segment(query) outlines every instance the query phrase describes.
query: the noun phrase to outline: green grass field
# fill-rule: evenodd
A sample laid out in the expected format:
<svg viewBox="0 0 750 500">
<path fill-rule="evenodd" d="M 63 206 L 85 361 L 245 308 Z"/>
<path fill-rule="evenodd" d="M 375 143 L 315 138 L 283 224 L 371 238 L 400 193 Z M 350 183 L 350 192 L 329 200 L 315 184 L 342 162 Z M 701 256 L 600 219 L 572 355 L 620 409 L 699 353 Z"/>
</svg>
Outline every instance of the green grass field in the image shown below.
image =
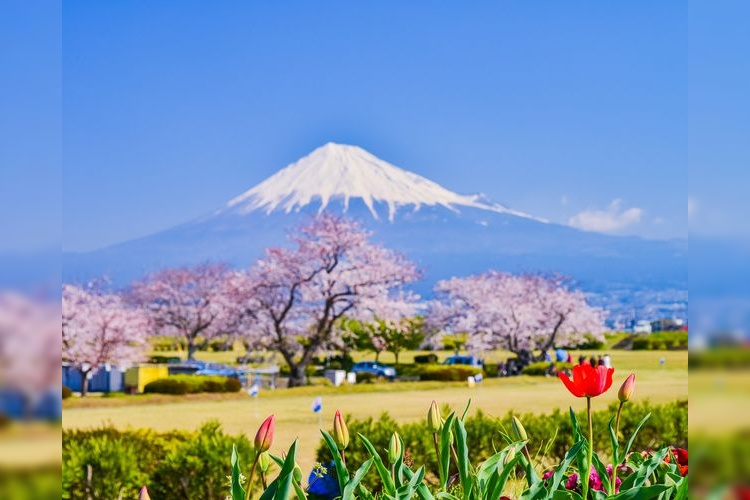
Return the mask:
<svg viewBox="0 0 750 500">
<path fill-rule="evenodd" d="M 386 410 L 401 423 L 424 418 L 432 399 L 461 409 L 471 397 L 473 410 L 479 408 L 491 415 L 504 415 L 507 411 L 545 413 L 555 408 L 582 407 L 585 402 L 572 397 L 556 378 L 524 377 L 487 379 L 479 387 L 469 388 L 462 383 L 422 382 L 377 384 L 350 388 L 310 387 L 262 392 L 260 397 L 253 399 L 244 394 L 179 396 L 139 396 L 65 401 L 63 415 L 63 428 L 84 428 L 111 424 L 117 427 L 148 427 L 159 430 L 178 429 L 194 429 L 207 420 L 216 418 L 229 433 L 246 433 L 252 437 L 263 418 L 270 414 L 276 414 L 277 424 L 274 451 L 280 453 L 296 438 L 300 439 L 300 464 L 304 470 L 310 469 L 319 439 L 319 418 L 324 428 L 329 428 L 336 408 L 355 418 L 375 416 Z M 631 351 L 612 351 L 616 382 L 608 393 L 595 401 L 595 407 L 603 408 L 616 398 L 617 386 L 631 372 L 637 372 L 636 398 L 664 402 L 688 397 L 687 352 Z M 311 411 L 311 400 L 318 395 L 323 396 L 323 410 L 320 418 Z M 659 362 L 661 356 L 667 360 L 663 367 Z"/>
</svg>

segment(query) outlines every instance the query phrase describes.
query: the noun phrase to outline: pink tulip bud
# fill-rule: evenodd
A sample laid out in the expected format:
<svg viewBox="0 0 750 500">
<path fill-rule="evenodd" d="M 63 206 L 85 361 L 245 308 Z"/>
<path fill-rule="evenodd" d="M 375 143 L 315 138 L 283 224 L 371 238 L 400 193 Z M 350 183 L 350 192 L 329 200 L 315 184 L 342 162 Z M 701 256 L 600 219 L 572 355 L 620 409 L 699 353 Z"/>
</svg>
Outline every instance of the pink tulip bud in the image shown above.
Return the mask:
<svg viewBox="0 0 750 500">
<path fill-rule="evenodd" d="M 341 414 L 340 410 L 337 410 L 335 414 L 334 420 L 333 431 L 333 436 L 337 446 L 341 449 L 346 449 L 348 446 L 350 438 L 349 437 L 349 432 L 345 422 Z"/>
<path fill-rule="evenodd" d="M 142 486 L 140 490 L 138 500 L 151 500 L 146 486 Z"/>
<path fill-rule="evenodd" d="M 629 401 L 632 397 L 634 392 L 635 386 L 635 374 L 630 374 L 627 378 L 623 383 L 618 392 L 618 397 L 619 401 L 623 403 Z"/>
<path fill-rule="evenodd" d="M 257 432 L 254 440 L 255 452 L 259 454 L 268 450 L 269 450 L 272 444 L 273 440 L 275 425 L 275 416 L 271 415 L 264 420 Z"/>
</svg>

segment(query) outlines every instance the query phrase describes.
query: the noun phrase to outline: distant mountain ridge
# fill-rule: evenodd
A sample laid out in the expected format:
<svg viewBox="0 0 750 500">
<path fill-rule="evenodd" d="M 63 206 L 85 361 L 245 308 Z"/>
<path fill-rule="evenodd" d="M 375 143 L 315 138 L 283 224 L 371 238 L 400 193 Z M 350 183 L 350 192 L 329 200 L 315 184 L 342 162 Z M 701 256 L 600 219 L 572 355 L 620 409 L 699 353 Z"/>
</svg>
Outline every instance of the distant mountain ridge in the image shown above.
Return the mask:
<svg viewBox="0 0 750 500">
<path fill-rule="evenodd" d="M 90 252 L 63 254 L 63 278 L 67 281 L 81 281 L 106 274 L 116 283 L 123 284 L 157 268 L 206 261 L 226 261 L 235 266 L 249 266 L 269 246 L 285 245 L 287 232 L 324 210 L 354 218 L 373 231 L 376 240 L 404 253 L 424 269 L 424 279 L 416 288 L 426 294 L 438 279 L 483 271 L 490 268 L 519 272 L 559 272 L 568 274 L 590 291 L 603 291 L 610 288 L 687 289 L 687 240 L 657 241 L 587 232 L 554 223 L 485 199 L 478 195 L 460 195 L 416 174 L 391 165 L 359 147 L 329 143 L 319 148 L 231 200 L 209 215 L 157 233 Z"/>
</svg>

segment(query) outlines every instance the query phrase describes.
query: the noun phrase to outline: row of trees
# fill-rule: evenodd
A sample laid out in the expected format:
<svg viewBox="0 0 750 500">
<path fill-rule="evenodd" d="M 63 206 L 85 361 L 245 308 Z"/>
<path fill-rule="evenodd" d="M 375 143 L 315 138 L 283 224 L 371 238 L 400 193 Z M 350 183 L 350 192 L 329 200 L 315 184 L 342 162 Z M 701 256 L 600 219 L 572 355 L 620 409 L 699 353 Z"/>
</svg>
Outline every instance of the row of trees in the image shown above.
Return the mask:
<svg viewBox="0 0 750 500">
<path fill-rule="evenodd" d="M 198 338 L 209 339 L 221 334 L 237 335 L 251 348 L 277 351 L 290 367 L 290 387 L 306 383 L 305 370 L 321 350 L 361 348 L 398 353 L 400 349 L 417 347 L 425 339 L 436 343 L 445 333 L 468 332 L 470 348 L 477 350 L 504 348 L 516 352 L 582 340 L 584 333 L 601 334 L 602 312 L 588 306 L 581 292 L 571 290 L 563 279 L 538 276 L 520 276 L 491 272 L 477 276 L 441 281 L 436 288 L 436 298 L 425 306 L 405 287 L 419 278 L 417 267 L 401 255 L 370 241 L 370 234 L 354 221 L 323 214 L 295 232 L 289 248 L 272 248 L 248 270 L 234 270 L 222 264 L 209 264 L 159 271 L 115 294 L 95 285 L 85 287 L 63 286 L 63 358 L 88 372 L 105 363 L 128 363 L 143 355 L 147 333 L 178 335 L 186 340 L 189 358 L 193 358 Z M 414 319 L 420 306 L 426 321 Z"/>
</svg>

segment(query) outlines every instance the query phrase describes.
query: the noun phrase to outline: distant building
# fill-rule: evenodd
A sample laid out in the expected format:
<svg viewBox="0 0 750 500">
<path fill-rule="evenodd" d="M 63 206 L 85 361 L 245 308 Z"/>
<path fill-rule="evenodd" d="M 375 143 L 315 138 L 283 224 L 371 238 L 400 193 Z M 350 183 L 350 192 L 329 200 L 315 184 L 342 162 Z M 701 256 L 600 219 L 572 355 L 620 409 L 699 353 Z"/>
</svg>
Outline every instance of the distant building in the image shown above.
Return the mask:
<svg viewBox="0 0 750 500">
<path fill-rule="evenodd" d="M 639 334 L 640 333 L 650 334 L 653 330 L 651 322 L 644 320 L 640 320 L 636 322 L 633 328 L 633 333 Z"/>
</svg>

